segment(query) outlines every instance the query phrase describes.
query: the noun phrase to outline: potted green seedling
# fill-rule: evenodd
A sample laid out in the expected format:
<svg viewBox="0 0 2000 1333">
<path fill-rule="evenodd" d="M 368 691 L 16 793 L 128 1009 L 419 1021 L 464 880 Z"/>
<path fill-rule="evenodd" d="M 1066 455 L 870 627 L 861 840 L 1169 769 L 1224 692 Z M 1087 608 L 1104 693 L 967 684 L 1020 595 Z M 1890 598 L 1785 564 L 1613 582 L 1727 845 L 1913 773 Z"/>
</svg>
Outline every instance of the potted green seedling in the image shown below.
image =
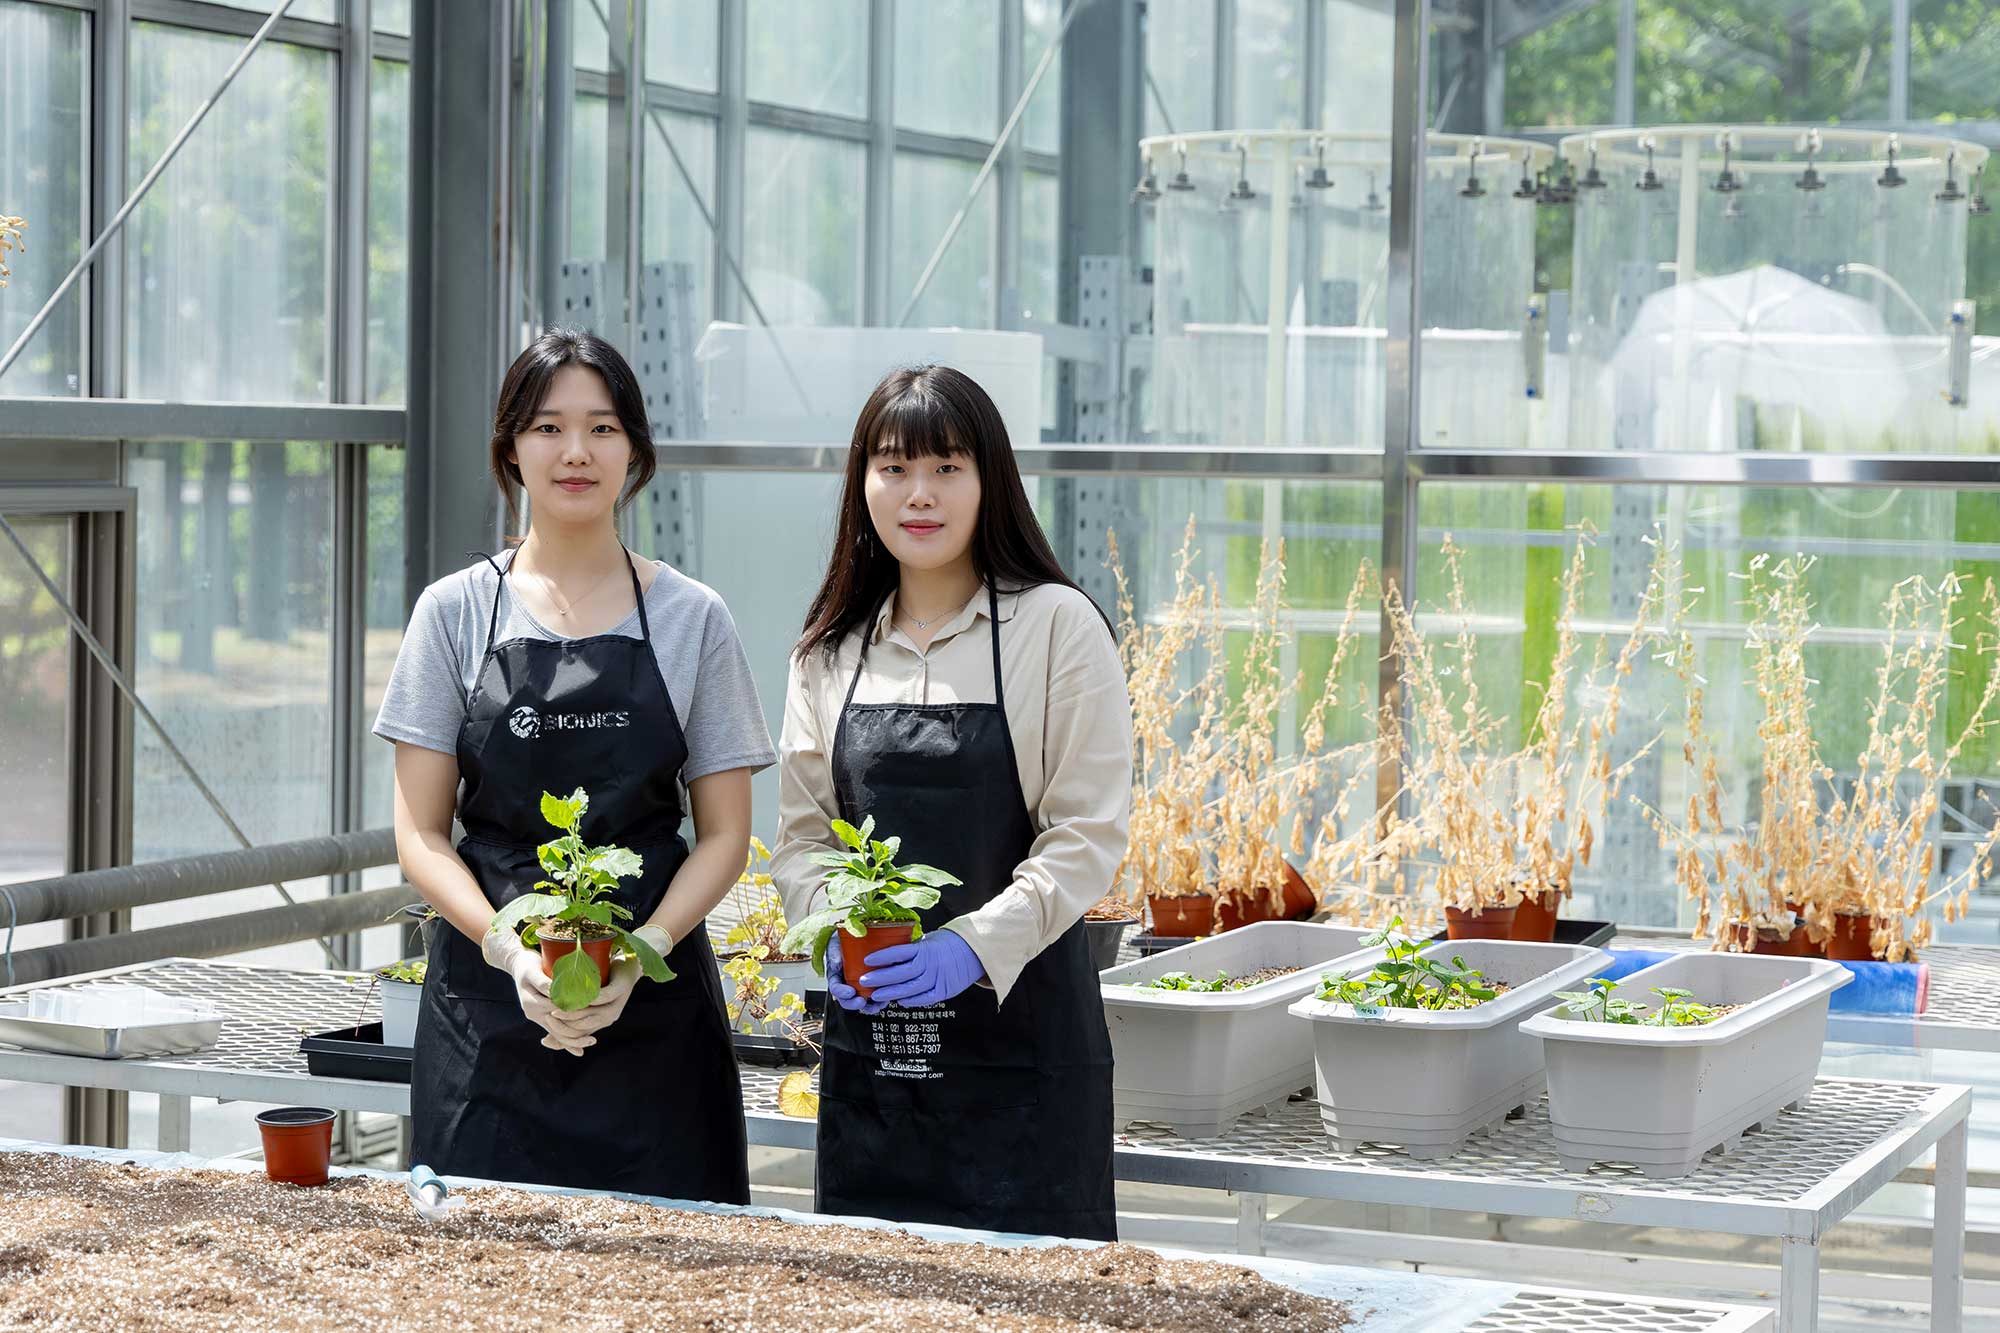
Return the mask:
<svg viewBox="0 0 2000 1333">
<path fill-rule="evenodd" d="M 873 989 L 859 984 L 860 962 L 876 951 L 916 940 L 923 934 L 919 912 L 937 904 L 942 888 L 962 884 L 956 876 L 927 865 L 897 866 L 901 838 L 873 839 L 875 821 L 870 815 L 859 829 L 840 819 L 830 826 L 849 851 L 813 853 L 809 859 L 827 869 L 823 879 L 828 906 L 792 926 L 783 940 L 784 953 L 809 952 L 814 972 L 825 976 L 825 955 L 835 929 L 843 930 L 859 944 L 842 946 L 848 974 L 845 980 L 866 1000 Z"/>
<path fill-rule="evenodd" d="M 393 1047 L 412 1047 L 427 967 L 425 958 L 398 961 L 375 970 L 375 974 L 380 990 L 383 1025 L 383 1045 Z"/>
<path fill-rule="evenodd" d="M 1311 1021 L 1322 1125 L 1345 1153 L 1368 1143 L 1399 1145 L 1415 1159 L 1448 1157 L 1472 1135 L 1498 1127 L 1510 1112 L 1535 1100 L 1545 1082 L 1541 1042 L 1521 1033 L 1521 1022 L 1556 996 L 1601 970 L 1606 955 L 1588 947 L 1493 940 L 1459 940 L 1432 944 L 1405 936 L 1399 920 L 1363 941 L 1381 951 L 1372 958 L 1344 961 L 1322 978 L 1316 992 L 1292 1005 L 1288 1013 Z"/>
<path fill-rule="evenodd" d="M 1743 1134 L 1806 1102 L 1818 1073 L 1831 994 L 1853 978 L 1839 963 L 1804 958 L 1738 953 L 1689 952 L 1632 973 L 1622 980 L 1625 991 L 1659 997 L 1657 1005 L 1625 998 L 1618 983 L 1596 976 L 1520 1026 L 1545 1052 L 1550 1124 L 1558 1157 L 1566 1169 L 1583 1172 L 1600 1161 L 1628 1164 L 1650 1178 L 1687 1176 L 1711 1150 L 1731 1151 Z"/>
<path fill-rule="evenodd" d="M 550 878 L 537 882 L 533 892 L 514 898 L 499 911 L 492 928 L 518 929 L 525 944 L 540 949 L 545 974 L 551 978 L 551 1001 L 566 1012 L 584 1008 L 596 999 L 609 974 L 614 948 L 638 958 L 644 976 L 659 983 L 672 980 L 675 975 L 655 948 L 619 923 L 631 920 L 631 911 L 608 899 L 620 879 L 639 876 L 644 866 L 640 855 L 616 845 L 588 846 L 581 837 L 580 823 L 588 808 L 588 795 L 580 786 L 566 799 L 543 792 L 540 812 L 562 835 L 537 847 L 539 864 Z"/>
</svg>

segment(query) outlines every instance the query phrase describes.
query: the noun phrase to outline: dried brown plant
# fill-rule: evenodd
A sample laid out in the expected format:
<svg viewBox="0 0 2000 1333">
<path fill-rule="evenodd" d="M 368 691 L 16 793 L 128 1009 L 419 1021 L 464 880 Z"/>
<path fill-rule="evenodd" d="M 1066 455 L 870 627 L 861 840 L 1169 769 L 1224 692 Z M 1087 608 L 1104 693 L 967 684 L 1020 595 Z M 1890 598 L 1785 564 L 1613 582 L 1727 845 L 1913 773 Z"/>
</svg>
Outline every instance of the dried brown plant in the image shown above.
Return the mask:
<svg viewBox="0 0 2000 1333">
<path fill-rule="evenodd" d="M 28 224 L 25 218 L 0 213 L 0 288 L 6 288 L 11 271 L 5 259 L 10 250 L 26 253 L 22 237 Z"/>
</svg>

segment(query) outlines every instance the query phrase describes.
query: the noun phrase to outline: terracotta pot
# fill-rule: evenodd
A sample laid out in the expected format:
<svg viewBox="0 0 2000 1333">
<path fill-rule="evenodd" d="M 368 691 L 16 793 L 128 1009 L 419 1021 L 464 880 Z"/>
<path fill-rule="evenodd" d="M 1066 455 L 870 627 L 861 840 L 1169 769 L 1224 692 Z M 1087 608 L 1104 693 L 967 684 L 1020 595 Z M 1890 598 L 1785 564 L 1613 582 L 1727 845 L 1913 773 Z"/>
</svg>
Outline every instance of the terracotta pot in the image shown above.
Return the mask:
<svg viewBox="0 0 2000 1333">
<path fill-rule="evenodd" d="M 1452 940 L 1507 940 L 1511 939 L 1517 913 L 1517 907 L 1487 907 L 1475 914 L 1448 906 L 1445 908 L 1448 938 Z"/>
<path fill-rule="evenodd" d="M 327 1182 L 331 1148 L 331 1135 L 335 1114 L 332 1110 L 314 1107 L 289 1107 L 267 1110 L 256 1117 L 263 1144 L 266 1174 L 273 1181 L 303 1186 L 320 1186 Z"/>
<path fill-rule="evenodd" d="M 876 951 L 911 942 L 914 927 L 908 922 L 870 924 L 858 942 L 850 935 L 845 935 L 841 942 L 843 970 L 847 984 L 851 985 L 864 1000 L 872 997 L 874 988 L 861 984 L 858 979 L 865 970 L 865 960 Z"/>
<path fill-rule="evenodd" d="M 1834 917 L 1835 927 L 1833 933 L 1825 942 L 1825 957 L 1837 961 L 1871 961 L 1876 958 L 1870 942 L 1876 919 L 1868 914 L 1836 912 Z"/>
<path fill-rule="evenodd" d="M 617 943 L 615 936 L 601 939 L 589 939 L 582 941 L 581 948 L 597 964 L 600 984 L 608 984 L 612 953 Z M 543 973 L 552 978 L 555 961 L 579 947 L 577 941 L 540 937 L 540 946 Z"/>
<path fill-rule="evenodd" d="M 1540 895 L 1525 896 L 1516 908 L 1510 938 L 1517 941 L 1545 943 L 1553 942 L 1561 899 L 1556 892 L 1551 891 Z"/>
<path fill-rule="evenodd" d="M 1753 928 L 1746 925 L 1732 927 L 1733 952 L 1775 956 L 1812 956 L 1812 951 L 1803 926 L 1795 926 L 1789 935 L 1763 928 L 1754 928 L 1755 939 L 1749 938 Z"/>
<path fill-rule="evenodd" d="M 1176 939 L 1210 935 L 1214 931 L 1215 903 L 1212 896 L 1205 893 L 1170 897 L 1152 897 L 1147 900 L 1152 919 L 1152 934 Z"/>
<path fill-rule="evenodd" d="M 1268 920 L 1308 920 L 1318 906 L 1317 898 L 1296 869 L 1287 863 L 1280 905 L 1274 910 L 1265 894 L 1260 892 L 1249 901 L 1218 899 L 1214 908 L 1214 924 L 1218 932 L 1233 930 L 1245 925 Z"/>
</svg>

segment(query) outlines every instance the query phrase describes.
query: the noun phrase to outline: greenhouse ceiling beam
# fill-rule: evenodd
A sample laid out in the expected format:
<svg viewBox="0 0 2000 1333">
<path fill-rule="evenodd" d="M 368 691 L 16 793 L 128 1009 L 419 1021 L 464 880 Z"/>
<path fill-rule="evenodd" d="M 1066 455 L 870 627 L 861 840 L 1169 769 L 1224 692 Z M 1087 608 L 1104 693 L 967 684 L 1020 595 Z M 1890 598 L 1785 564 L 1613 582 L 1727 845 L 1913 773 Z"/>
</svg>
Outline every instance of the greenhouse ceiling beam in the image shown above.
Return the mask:
<svg viewBox="0 0 2000 1333">
<path fill-rule="evenodd" d="M 1217 450 L 1201 446 L 1060 443 L 1018 447 L 1012 450 L 1022 473 L 1037 476 L 1201 477 L 1263 480 L 1380 481 L 1383 456 L 1373 451 L 1329 451 L 1294 449 Z M 844 464 L 848 443 L 798 444 L 710 441 L 661 442 L 661 469 L 767 472 L 838 472 Z"/>
<path fill-rule="evenodd" d="M 1413 478 L 1428 483 L 1516 481 L 1597 484 L 1947 488 L 1973 490 L 2000 490 L 2000 457 L 1988 455 L 1839 454 L 1600 451 L 1537 453 L 1513 450 L 1412 450 L 1406 463 Z"/>
<path fill-rule="evenodd" d="M 135 442 L 222 441 L 322 441 L 340 443 L 402 443 L 406 431 L 405 412 L 402 408 L 349 404 L 302 404 L 207 402 L 167 402 L 154 400 L 50 397 L 0 397 L 0 440 L 121 440 Z"/>
</svg>

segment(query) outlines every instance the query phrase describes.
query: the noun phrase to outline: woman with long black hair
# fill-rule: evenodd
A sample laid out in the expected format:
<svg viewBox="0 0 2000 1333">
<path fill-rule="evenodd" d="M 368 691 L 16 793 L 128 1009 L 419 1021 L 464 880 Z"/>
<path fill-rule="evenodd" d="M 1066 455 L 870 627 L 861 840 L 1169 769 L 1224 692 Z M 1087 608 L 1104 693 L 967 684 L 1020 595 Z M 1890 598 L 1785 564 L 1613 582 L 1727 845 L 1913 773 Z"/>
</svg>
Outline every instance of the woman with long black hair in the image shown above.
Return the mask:
<svg viewBox="0 0 2000 1333">
<path fill-rule="evenodd" d="M 1115 1239 L 1110 1046 L 1081 917 L 1111 886 L 1126 849 L 1132 760 L 1129 702 L 1109 620 L 1062 571 L 1034 516 L 998 409 L 972 379 L 945 366 L 891 372 L 862 407 L 850 445 L 832 555 L 793 656 L 780 749 L 781 818 L 773 871 L 792 921 L 813 911 L 821 873 L 809 854 L 838 847 L 830 822 L 875 819 L 882 834 L 902 838 L 902 859 L 943 868 L 963 881 L 925 913 L 918 941 L 849 958 L 838 930 L 827 952 L 828 1014 L 817 1152 L 816 1207 L 822 1211 L 1085 1238 Z M 875 989 L 865 1002 L 850 983 L 856 978 Z"/>
<path fill-rule="evenodd" d="M 395 743 L 395 823 L 399 862 L 409 881 L 444 920 L 431 946 L 412 1069 L 413 1159 L 442 1173 L 747 1204 L 747 1151 L 739 1080 L 704 920 L 741 873 L 750 839 L 751 774 L 775 759 L 734 623 L 718 595 L 667 565 L 631 554 L 618 536 L 615 513 L 652 477 L 656 462 L 641 391 L 628 364 L 611 345 L 590 334 L 552 329 L 522 352 L 504 377 L 490 443 L 490 469 L 511 510 L 516 486 L 530 498 L 530 528 L 518 548 L 432 583 L 416 604 L 373 731 Z M 543 791 L 563 797 L 581 786 L 590 796 L 580 831 L 587 844 L 622 844 L 644 859 L 639 877 L 620 879 L 611 896 L 676 974 L 668 982 L 641 981 L 637 958 L 617 961 L 596 1002 L 577 1012 L 555 1008 L 540 960 L 514 930 L 493 926 L 497 910 L 544 878 L 535 848 L 556 836 L 539 808 Z M 697 838 L 692 852 L 678 833 L 686 805 Z M 454 816 L 466 835 L 453 845 Z"/>
</svg>

